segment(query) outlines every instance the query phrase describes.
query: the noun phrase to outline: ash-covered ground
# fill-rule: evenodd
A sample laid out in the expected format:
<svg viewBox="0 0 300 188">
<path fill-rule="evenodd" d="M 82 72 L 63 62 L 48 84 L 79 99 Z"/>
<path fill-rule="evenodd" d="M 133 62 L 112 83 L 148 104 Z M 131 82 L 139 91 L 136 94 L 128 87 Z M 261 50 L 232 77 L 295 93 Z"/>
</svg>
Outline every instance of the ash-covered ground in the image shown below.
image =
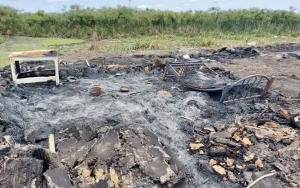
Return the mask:
<svg viewBox="0 0 300 188">
<path fill-rule="evenodd" d="M 254 121 L 258 126 L 271 121 L 288 128 L 289 121 L 268 108 L 270 104 L 288 106 L 278 93 L 270 92 L 266 98 L 227 104 L 219 103 L 220 94 L 212 94 L 188 90 L 172 80 L 162 81 L 164 62 L 171 62 L 181 55 L 172 55 L 150 56 L 138 55 L 131 57 L 101 58 L 90 61 L 90 67 L 85 62 L 72 64 L 60 64 L 61 85 L 57 87 L 50 83 L 13 86 L 10 80 L 10 75 L 8 67 L 1 70 L 0 123 L 1 138 L 0 159 L 1 168 L 0 187 L 33 187 L 199 187 L 240 187 L 250 183 L 258 173 L 264 173 L 273 170 L 278 170 L 278 166 L 285 164 L 269 156 L 279 149 L 284 149 L 295 142 L 299 142 L 298 132 L 287 130 L 287 135 L 294 133 L 289 142 L 285 138 L 274 141 L 266 136 L 261 141 L 253 131 L 247 129 L 244 124 Z M 251 48 L 247 49 L 222 49 L 206 55 L 202 52 L 189 56 L 206 61 L 208 65 L 213 60 L 226 62 L 236 58 L 255 58 L 259 56 L 259 50 Z M 274 185 L 281 187 L 295 185 L 297 171 L 288 171 L 286 175 L 295 174 L 292 178 L 278 178 Z M 56 153 L 51 153 L 48 149 L 48 136 L 51 132 L 55 134 Z M 236 79 L 233 73 L 217 68 L 215 70 L 230 80 Z M 287 168 L 300 169 L 299 162 L 289 158 Z M 251 143 L 245 146 L 233 137 L 236 133 L 242 139 L 249 138 Z M 99 86 L 102 91 L 96 95 L 91 93 L 91 88 Z M 211 167 L 217 165 L 226 170 L 225 174 Z M 236 163 L 227 167 L 225 163 L 234 157 Z M 264 167 L 254 165 L 258 159 L 263 161 Z M 268 151 L 264 159 L 260 150 Z M 251 152 L 250 159 L 245 160 L 242 156 L 247 156 Z M 215 140 L 216 136 L 223 139 L 220 143 Z M 233 127 L 237 128 L 233 133 L 228 130 Z M 277 161 L 277 168 L 271 165 Z M 218 162 L 212 165 L 212 159 Z"/>
</svg>

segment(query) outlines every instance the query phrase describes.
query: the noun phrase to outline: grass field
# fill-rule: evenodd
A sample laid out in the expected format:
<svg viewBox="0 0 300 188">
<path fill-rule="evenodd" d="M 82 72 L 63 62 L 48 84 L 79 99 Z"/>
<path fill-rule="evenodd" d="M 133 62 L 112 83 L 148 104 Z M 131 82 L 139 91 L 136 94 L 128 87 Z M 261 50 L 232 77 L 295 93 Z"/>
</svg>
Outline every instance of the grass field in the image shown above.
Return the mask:
<svg viewBox="0 0 300 188">
<path fill-rule="evenodd" d="M 0 45 L 0 66 L 4 66 L 10 63 L 9 62 L 8 56 L 11 52 L 20 51 L 32 50 L 41 49 L 57 49 L 59 52 L 64 53 L 71 50 L 74 46 L 81 44 L 85 41 L 84 40 L 74 39 L 49 38 L 42 38 L 20 37 L 9 37 L 1 44 Z M 0 40 L 1 42 L 1 38 L 0 36 Z"/>
<path fill-rule="evenodd" d="M 300 37 L 266 35 L 262 36 L 252 35 L 220 34 L 216 33 L 204 34 L 200 33 L 198 36 L 186 37 L 184 36 L 168 35 L 140 36 L 134 37 L 125 37 L 95 41 L 86 41 L 78 39 L 47 38 L 16 37 L 7 37 L 5 41 L 0 46 L 0 66 L 4 66 L 9 64 L 8 56 L 10 52 L 40 49 L 57 49 L 61 55 L 76 53 L 80 53 L 86 51 L 93 51 L 127 53 L 138 51 L 165 50 L 173 50 L 177 48 L 206 48 L 225 47 L 246 46 L 251 42 L 256 42 L 257 45 L 265 45 L 279 43 L 296 42 L 300 42 Z"/>
</svg>

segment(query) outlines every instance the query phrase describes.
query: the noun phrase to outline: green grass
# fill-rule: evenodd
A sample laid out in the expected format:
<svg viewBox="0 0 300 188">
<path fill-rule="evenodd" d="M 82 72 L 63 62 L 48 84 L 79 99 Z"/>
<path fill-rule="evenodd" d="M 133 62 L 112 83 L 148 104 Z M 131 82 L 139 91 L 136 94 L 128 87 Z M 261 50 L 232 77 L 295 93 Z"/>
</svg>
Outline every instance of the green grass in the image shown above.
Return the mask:
<svg viewBox="0 0 300 188">
<path fill-rule="evenodd" d="M 21 51 L 31 50 L 44 49 L 55 49 L 59 51 L 60 53 L 64 53 L 68 51 L 74 47 L 72 46 L 75 46 L 83 43 L 84 41 L 85 40 L 73 39 L 51 38 L 41 38 L 21 37 L 11 37 L 1 44 L 0 45 L 0 67 L 3 66 L 8 65 L 9 63 L 8 55 L 12 52 Z"/>
<path fill-rule="evenodd" d="M 137 51 L 162 50 L 173 50 L 177 48 L 209 48 L 222 47 L 247 46 L 251 42 L 255 41 L 259 45 L 266 45 L 278 43 L 295 42 L 300 42 L 300 37 L 293 37 L 281 36 L 267 35 L 263 36 L 251 35 L 236 35 L 215 33 L 206 34 L 204 33 L 197 36 L 186 37 L 188 36 L 165 35 L 145 36 L 141 36 L 124 38 L 112 39 L 97 41 L 86 43 L 82 50 L 98 50 L 106 52 L 125 52 L 125 53 Z"/>
<path fill-rule="evenodd" d="M 75 54 L 90 51 L 105 52 L 128 53 L 142 51 L 152 51 L 159 50 L 164 51 L 173 50 L 179 48 L 209 48 L 226 47 L 247 46 L 248 43 L 255 41 L 259 45 L 266 45 L 278 43 L 296 42 L 300 42 L 300 37 L 265 35 L 250 35 L 242 34 L 238 35 L 218 33 L 200 33 L 196 36 L 190 36 L 162 35 L 145 36 L 125 37 L 95 41 L 87 41 L 75 39 L 49 38 L 14 37 L 6 38 L 5 42 L 0 45 L 0 66 L 9 65 L 8 56 L 11 52 L 40 49 L 53 49 L 58 50 L 61 55 Z"/>
<path fill-rule="evenodd" d="M 5 38 L 1 36 L 0 37 L 0 44 L 4 43 L 5 42 Z"/>
</svg>

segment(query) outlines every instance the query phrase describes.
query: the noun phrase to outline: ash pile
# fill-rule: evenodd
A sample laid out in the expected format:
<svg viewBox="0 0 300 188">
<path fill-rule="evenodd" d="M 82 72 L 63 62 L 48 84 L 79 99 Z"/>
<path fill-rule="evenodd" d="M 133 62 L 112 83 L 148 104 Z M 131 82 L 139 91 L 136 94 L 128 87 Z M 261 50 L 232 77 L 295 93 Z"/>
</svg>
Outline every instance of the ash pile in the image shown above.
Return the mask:
<svg viewBox="0 0 300 188">
<path fill-rule="evenodd" d="M 171 186 L 177 183 L 183 179 L 183 169 L 179 169 L 180 165 L 171 159 L 170 155 L 166 152 L 164 147 L 153 133 L 148 130 L 141 128 L 136 129 L 122 128 L 102 127 L 98 129 L 94 129 L 89 126 L 80 127 L 72 125 L 60 129 L 56 135 L 57 145 L 57 149 L 56 153 L 37 145 L 26 145 L 14 144 L 12 138 L 8 136 L 2 137 L 1 146 L 1 178 L 0 183 L 1 187 L 63 187 L 137 187 L 150 186 L 154 187 L 160 185 Z M 39 136 L 34 137 L 40 140 L 32 140 L 41 144 L 46 141 L 47 134 L 40 133 Z"/>
<path fill-rule="evenodd" d="M 187 145 L 187 149 L 191 155 L 196 156 L 199 160 L 199 169 L 214 174 L 225 181 L 234 182 L 246 187 L 299 187 L 300 178 L 299 163 L 300 156 L 299 145 L 300 147 L 299 125 L 292 124 L 288 111 L 277 105 L 271 104 L 255 119 L 238 116 L 233 123 L 225 124 L 221 122 L 216 122 L 213 126 L 198 128 L 194 130 L 193 138 Z"/>
<path fill-rule="evenodd" d="M 48 83 L 33 85 L 21 85 L 17 87 L 12 85 L 8 68 L 1 69 L 0 106 L 0 187 L 7 187 L 211 187 L 236 187 L 251 186 L 254 182 L 256 187 L 272 186 L 277 187 L 299 187 L 299 142 L 299 127 L 293 126 L 294 114 L 300 113 L 296 103 L 288 103 L 277 93 L 270 93 L 262 99 L 258 98 L 226 104 L 219 103 L 219 96 L 215 97 L 211 94 L 188 89 L 178 82 L 170 80 L 163 81 L 163 71 L 167 63 L 186 59 L 176 54 L 158 56 L 139 56 L 95 59 L 87 64 L 83 62 L 72 64 L 61 63 L 60 68 L 61 85 L 56 87 Z M 207 63 L 216 60 L 229 60 L 233 58 L 254 58 L 258 55 L 257 51 L 241 48 L 237 50 L 223 49 L 188 56 Z M 220 77 L 210 73 L 196 72 L 192 75 L 186 75 L 185 80 L 203 81 L 202 85 L 219 83 L 219 77 L 228 82 L 237 80 L 233 74 L 222 69 L 212 68 Z M 280 110 L 280 106 L 288 110 L 287 112 Z M 263 177 L 269 175 L 257 182 L 257 178 Z"/>
</svg>

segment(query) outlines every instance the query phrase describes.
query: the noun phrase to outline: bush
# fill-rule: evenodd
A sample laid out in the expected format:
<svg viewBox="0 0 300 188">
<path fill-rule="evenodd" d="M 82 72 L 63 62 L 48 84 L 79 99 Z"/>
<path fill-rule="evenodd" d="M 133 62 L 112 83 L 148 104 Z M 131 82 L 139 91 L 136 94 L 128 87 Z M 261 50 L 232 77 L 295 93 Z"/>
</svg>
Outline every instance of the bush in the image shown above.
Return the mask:
<svg viewBox="0 0 300 188">
<path fill-rule="evenodd" d="M 35 13 L 23 13 L 8 7 L 0 7 L 0 34 L 5 35 L 16 35 L 36 37 L 60 37 L 93 38 L 106 38 L 124 36 L 149 35 L 162 34 L 189 35 L 197 35 L 198 33 L 215 32 L 227 33 L 228 35 L 241 34 L 268 34 L 279 35 L 283 34 L 288 35 L 299 36 L 300 22 L 300 15 L 296 13 L 285 11 L 279 11 L 252 9 L 248 10 L 235 10 L 221 11 L 217 10 L 211 11 L 179 12 L 152 10 L 139 10 L 122 7 L 114 9 L 113 8 L 93 9 L 81 9 L 75 5 L 68 11 L 61 13 L 45 13 L 40 11 Z"/>
</svg>

